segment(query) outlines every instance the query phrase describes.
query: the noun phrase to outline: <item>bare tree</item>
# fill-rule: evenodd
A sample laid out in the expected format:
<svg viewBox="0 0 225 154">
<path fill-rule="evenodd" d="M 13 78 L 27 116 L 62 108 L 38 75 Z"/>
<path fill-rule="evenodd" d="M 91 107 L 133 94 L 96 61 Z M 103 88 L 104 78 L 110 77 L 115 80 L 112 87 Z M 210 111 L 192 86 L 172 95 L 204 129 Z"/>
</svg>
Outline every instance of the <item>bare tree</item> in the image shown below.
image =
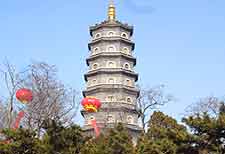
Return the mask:
<svg viewBox="0 0 225 154">
<path fill-rule="evenodd" d="M 196 115 L 200 115 L 204 113 L 206 113 L 210 115 L 215 117 L 219 115 L 221 105 L 223 104 L 221 100 L 218 98 L 214 96 L 210 96 L 208 97 L 202 98 L 197 102 L 192 104 L 186 108 L 185 115 L 192 116 Z"/>
<path fill-rule="evenodd" d="M 57 79 L 57 71 L 55 66 L 52 66 L 42 62 L 29 65 L 25 71 L 21 72 L 16 71 L 15 67 L 7 61 L 1 66 L 0 70 L 1 90 L 2 90 L 0 98 L 3 101 L 0 101 L 0 116 L 1 120 L 0 125 L 10 128 L 15 119 L 16 113 L 17 111 L 21 110 L 21 105 L 16 101 L 15 94 L 18 89 L 23 87 L 31 89 L 33 93 L 33 100 L 25 106 L 26 111 L 25 118 L 23 121 L 24 128 L 25 127 L 36 129 L 39 134 L 44 120 L 49 119 L 60 121 L 65 125 L 69 125 L 72 121 L 78 111 L 79 106 L 78 99 L 78 92 L 71 88 L 68 88 Z"/>
<path fill-rule="evenodd" d="M 169 102 L 170 102 L 174 99 L 173 98 L 171 95 L 167 94 L 164 93 L 164 90 L 165 86 L 163 85 L 159 85 L 159 86 L 148 88 L 149 89 L 140 88 L 140 93 L 139 97 L 137 101 L 137 109 L 139 113 L 140 119 L 141 117 L 141 122 L 143 130 L 145 130 L 146 127 L 150 117 L 149 115 L 152 110 L 159 108 L 157 107 L 162 106 Z"/>
<path fill-rule="evenodd" d="M 15 68 L 15 66 L 11 65 L 6 59 L 5 63 L 3 63 L 0 69 L 1 91 L 2 90 L 4 89 L 4 96 L 0 96 L 2 99 L 1 104 L 2 116 L 4 117 L 1 117 L 2 123 L 6 127 L 10 128 L 13 122 L 13 116 L 15 116 L 16 107 L 15 104 L 15 96 L 16 90 L 20 87 L 24 80 L 23 77 L 25 71 L 21 72 L 17 72 Z"/>
<path fill-rule="evenodd" d="M 50 119 L 61 122 L 64 124 L 70 124 L 72 121 L 78 110 L 79 104 L 77 101 L 77 92 L 71 88 L 68 88 L 58 80 L 57 81 L 56 75 L 57 71 L 55 66 L 52 66 L 45 63 L 35 63 L 29 66 L 29 71 L 27 80 L 25 84 L 26 86 L 31 88 L 33 93 L 33 98 L 32 102 L 27 105 L 26 116 L 26 124 L 29 128 L 33 129 L 35 128 L 39 135 L 44 124 L 44 121 Z"/>
</svg>

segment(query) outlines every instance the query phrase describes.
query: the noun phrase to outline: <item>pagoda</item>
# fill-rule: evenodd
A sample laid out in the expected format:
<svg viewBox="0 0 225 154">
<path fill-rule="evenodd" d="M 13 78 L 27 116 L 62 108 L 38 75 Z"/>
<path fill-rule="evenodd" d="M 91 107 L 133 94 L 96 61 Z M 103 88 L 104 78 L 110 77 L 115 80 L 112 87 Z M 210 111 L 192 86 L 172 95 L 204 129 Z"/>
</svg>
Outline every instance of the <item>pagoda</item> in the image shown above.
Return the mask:
<svg viewBox="0 0 225 154">
<path fill-rule="evenodd" d="M 88 45 L 89 53 L 90 53 L 86 60 L 87 65 L 89 68 L 87 72 L 84 76 L 86 83 L 86 87 L 83 93 L 84 97 L 92 96 L 97 98 L 101 101 L 102 105 L 99 111 L 92 113 L 82 110 L 81 112 L 84 119 L 84 124 L 83 129 L 86 134 L 94 135 L 94 131 L 90 121 L 94 119 L 97 121 L 97 126 L 100 128 L 101 132 L 114 127 L 118 123 L 122 123 L 128 130 L 134 141 L 136 141 L 142 130 L 138 123 L 137 100 L 139 93 L 139 89 L 135 86 L 138 79 L 138 74 L 134 70 L 136 63 L 136 59 L 133 55 L 135 45 L 132 40 L 133 32 L 133 27 L 116 20 L 116 11 L 114 3 L 111 0 L 108 7 L 108 19 L 100 23 L 90 27 L 90 32 L 91 40 Z"/>
</svg>

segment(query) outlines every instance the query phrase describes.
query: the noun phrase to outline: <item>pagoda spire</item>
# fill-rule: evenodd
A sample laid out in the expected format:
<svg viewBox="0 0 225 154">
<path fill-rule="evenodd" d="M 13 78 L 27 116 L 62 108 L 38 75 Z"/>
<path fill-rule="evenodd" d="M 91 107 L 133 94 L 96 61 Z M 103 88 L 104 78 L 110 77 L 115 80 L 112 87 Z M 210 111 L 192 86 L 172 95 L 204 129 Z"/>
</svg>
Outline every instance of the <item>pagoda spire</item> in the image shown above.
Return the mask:
<svg viewBox="0 0 225 154">
<path fill-rule="evenodd" d="M 116 12 L 114 2 L 115 1 L 111 0 L 109 1 L 108 14 L 108 20 L 110 21 L 114 21 L 116 17 Z"/>
</svg>

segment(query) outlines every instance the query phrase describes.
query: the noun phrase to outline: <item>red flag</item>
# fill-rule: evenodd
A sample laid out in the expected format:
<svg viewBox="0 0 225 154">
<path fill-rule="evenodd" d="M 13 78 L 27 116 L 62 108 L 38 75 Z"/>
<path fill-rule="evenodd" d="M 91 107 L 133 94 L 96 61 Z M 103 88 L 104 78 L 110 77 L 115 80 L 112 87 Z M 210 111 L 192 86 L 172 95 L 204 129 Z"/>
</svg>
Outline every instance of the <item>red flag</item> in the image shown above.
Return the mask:
<svg viewBox="0 0 225 154">
<path fill-rule="evenodd" d="M 17 116 L 14 124 L 13 123 L 13 128 L 14 130 L 18 128 L 20 123 L 20 122 L 24 116 L 25 112 L 24 111 L 20 111 Z"/>
<path fill-rule="evenodd" d="M 97 127 L 96 120 L 94 119 L 92 120 L 91 121 L 91 125 L 93 126 L 95 133 L 95 134 L 97 138 L 100 134 L 99 128 Z"/>
<path fill-rule="evenodd" d="M 11 129 L 16 130 L 19 126 L 20 122 L 24 116 L 25 112 L 24 111 L 20 111 L 17 116 L 14 125 L 13 123 L 13 128 Z M 7 144 L 11 143 L 12 140 L 8 139 L 9 140 L 0 141 L 1 144 Z"/>
</svg>

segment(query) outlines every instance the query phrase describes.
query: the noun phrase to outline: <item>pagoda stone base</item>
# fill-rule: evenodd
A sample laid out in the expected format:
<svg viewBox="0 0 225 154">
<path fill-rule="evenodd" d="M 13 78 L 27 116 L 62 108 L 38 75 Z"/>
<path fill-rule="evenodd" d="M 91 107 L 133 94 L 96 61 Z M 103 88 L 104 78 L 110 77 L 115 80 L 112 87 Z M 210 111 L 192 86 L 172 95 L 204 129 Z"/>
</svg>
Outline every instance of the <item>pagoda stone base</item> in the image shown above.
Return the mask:
<svg viewBox="0 0 225 154">
<path fill-rule="evenodd" d="M 142 131 L 141 127 L 137 126 L 138 125 L 127 124 L 123 124 L 123 125 L 126 129 L 127 127 L 128 133 L 132 138 L 132 142 L 136 145 L 137 142 L 139 137 L 140 137 Z M 109 123 L 111 124 L 97 124 L 100 130 L 100 132 L 104 134 L 105 133 L 111 129 L 115 128 L 115 124 Z M 86 137 L 87 136 L 95 136 L 94 129 L 91 125 L 84 125 L 82 129 Z"/>
</svg>

